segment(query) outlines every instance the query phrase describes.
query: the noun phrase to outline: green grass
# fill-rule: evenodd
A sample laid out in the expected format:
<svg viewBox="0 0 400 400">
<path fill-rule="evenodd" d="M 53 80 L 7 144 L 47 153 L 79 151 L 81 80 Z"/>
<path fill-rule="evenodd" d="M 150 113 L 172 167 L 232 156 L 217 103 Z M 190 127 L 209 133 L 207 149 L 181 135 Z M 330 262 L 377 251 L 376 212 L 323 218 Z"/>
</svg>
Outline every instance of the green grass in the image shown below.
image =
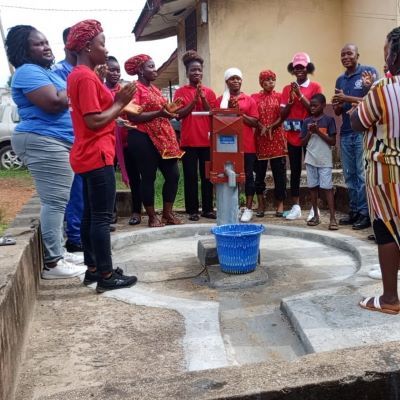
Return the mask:
<svg viewBox="0 0 400 400">
<path fill-rule="evenodd" d="M 27 169 L 22 169 L 18 170 L 0 170 L 0 178 L 13 178 L 22 180 L 31 181 L 32 179 Z M 176 199 L 174 205 L 174 209 L 184 209 L 184 201 L 183 178 L 182 164 L 180 161 L 178 164 L 180 173 L 180 177 Z M 158 170 L 155 185 L 155 207 L 158 209 L 162 209 L 163 204 L 162 199 L 162 188 L 164 181 L 162 175 Z M 117 170 L 116 176 L 117 186 L 117 190 L 129 190 L 123 183 L 121 177 L 121 173 Z M 1 219 L 0 221 L 0 231 L 1 229 Z"/>
<path fill-rule="evenodd" d="M 10 170 L 0 169 L 0 181 L 1 179 L 2 178 L 12 178 L 24 180 L 28 180 L 26 181 L 32 180 L 32 178 L 28 170 L 24 168 L 25 169 L 14 170 Z"/>
<path fill-rule="evenodd" d="M 183 178 L 182 163 L 178 162 L 179 169 L 180 173 L 180 177 L 179 181 L 178 190 L 174 204 L 174 209 L 184 209 L 184 199 Z M 157 171 L 157 175 L 155 185 L 155 209 L 162 209 L 163 205 L 162 196 L 162 188 L 164 180 L 160 171 Z M 118 170 L 116 174 L 117 186 L 117 190 L 129 190 L 122 181 L 121 174 Z"/>
</svg>

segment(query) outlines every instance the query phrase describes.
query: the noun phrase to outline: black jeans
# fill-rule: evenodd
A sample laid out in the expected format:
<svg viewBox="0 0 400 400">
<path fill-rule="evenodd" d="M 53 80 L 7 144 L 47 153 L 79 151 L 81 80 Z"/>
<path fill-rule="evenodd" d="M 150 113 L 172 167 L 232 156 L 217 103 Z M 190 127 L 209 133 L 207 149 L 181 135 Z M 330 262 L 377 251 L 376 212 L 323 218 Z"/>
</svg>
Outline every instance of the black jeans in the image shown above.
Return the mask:
<svg viewBox="0 0 400 400">
<path fill-rule="evenodd" d="M 126 147 L 124 150 L 124 158 L 126 170 L 128 175 L 131 194 L 132 207 L 131 211 L 134 213 L 141 214 L 142 209 L 141 188 L 141 178 L 139 170 L 136 161 L 129 153 Z"/>
<path fill-rule="evenodd" d="M 255 153 L 245 153 L 244 156 L 245 181 L 245 195 L 248 196 L 254 196 L 255 192 L 255 182 L 254 177 L 255 165 L 257 158 Z"/>
<path fill-rule="evenodd" d="M 255 170 L 256 174 L 255 183 L 256 190 L 256 194 L 263 194 L 266 188 L 265 177 L 269 161 L 273 176 L 274 182 L 274 196 L 277 201 L 281 201 L 285 200 L 286 196 L 286 156 L 265 160 L 257 160 Z"/>
<path fill-rule="evenodd" d="M 106 166 L 101 168 L 81 174 L 83 181 L 83 192 L 84 208 L 81 226 L 81 238 L 84 251 L 84 260 L 86 265 L 90 267 L 95 266 L 99 272 L 111 272 L 113 267 L 111 253 L 110 225 L 114 207 L 116 190 L 115 173 L 113 166 Z"/>
<path fill-rule="evenodd" d="M 300 182 L 302 167 L 302 160 L 303 152 L 305 156 L 306 151 L 306 147 L 298 146 L 294 146 L 288 143 L 288 152 L 291 172 L 290 177 L 290 188 L 292 197 L 299 197 L 300 191 Z"/>
<path fill-rule="evenodd" d="M 186 152 L 182 159 L 184 179 L 184 192 L 186 213 L 191 214 L 195 214 L 199 212 L 198 181 L 198 171 L 200 172 L 201 186 L 201 196 L 202 212 L 207 213 L 213 211 L 213 186 L 209 179 L 206 179 L 205 174 L 205 162 L 210 160 L 210 147 L 186 147 L 182 149 Z"/>
<path fill-rule="evenodd" d="M 136 130 L 129 130 L 128 137 L 128 151 L 129 157 L 133 157 L 139 170 L 141 178 L 141 195 L 143 203 L 145 207 L 150 207 L 154 206 L 154 200 L 155 192 L 154 185 L 156 178 L 157 169 L 160 170 L 164 178 L 162 193 L 164 203 L 174 203 L 178 187 L 179 179 L 179 170 L 176 158 L 172 159 L 162 159 L 162 158 L 149 137 L 146 133 Z"/>
</svg>

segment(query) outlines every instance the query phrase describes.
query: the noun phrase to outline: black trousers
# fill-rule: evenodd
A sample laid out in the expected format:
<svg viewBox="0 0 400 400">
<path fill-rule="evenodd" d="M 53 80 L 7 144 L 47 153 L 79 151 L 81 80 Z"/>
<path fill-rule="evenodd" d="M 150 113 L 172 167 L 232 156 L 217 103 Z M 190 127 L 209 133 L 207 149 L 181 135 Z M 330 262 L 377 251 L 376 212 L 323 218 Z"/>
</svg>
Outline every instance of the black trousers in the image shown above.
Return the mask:
<svg viewBox="0 0 400 400">
<path fill-rule="evenodd" d="M 205 162 L 210 160 L 210 147 L 184 147 L 185 153 L 182 159 L 184 179 L 184 193 L 186 214 L 195 214 L 199 212 L 198 180 L 198 173 L 200 173 L 201 187 L 201 206 L 203 214 L 213 211 L 213 186 L 209 179 L 206 179 L 205 172 Z"/>
<path fill-rule="evenodd" d="M 99 272 L 112 272 L 112 266 L 110 229 L 116 194 L 116 187 L 114 166 L 106 166 L 104 167 L 81 174 L 83 181 L 83 194 L 84 208 L 81 226 L 81 239 L 84 251 L 84 260 L 86 265 L 91 266 L 95 266 Z"/>
<path fill-rule="evenodd" d="M 274 196 L 277 201 L 281 201 L 285 200 L 286 196 L 286 156 L 281 156 L 283 157 L 279 157 L 267 160 L 257 160 L 255 170 L 256 174 L 255 183 L 256 190 L 256 194 L 263 194 L 266 188 L 265 179 L 266 173 L 268 166 L 269 161 L 272 172 L 274 181 Z"/>
<path fill-rule="evenodd" d="M 128 175 L 131 194 L 132 206 L 132 213 L 136 213 L 140 214 L 142 210 L 141 185 L 141 178 L 138 166 L 134 157 L 130 156 L 129 152 L 126 147 L 124 150 L 124 158 L 126 170 Z"/>
<path fill-rule="evenodd" d="M 306 147 L 298 146 L 294 146 L 289 143 L 287 143 L 291 174 L 290 177 L 290 188 L 292 197 L 299 197 L 300 191 L 300 182 L 302 167 L 302 160 L 303 154 L 305 155 L 306 151 Z"/>
<path fill-rule="evenodd" d="M 248 196 L 252 196 L 256 193 L 255 184 L 254 173 L 255 169 L 255 165 L 257 158 L 255 153 L 245 153 L 244 156 L 245 181 L 245 195 Z"/>
<path fill-rule="evenodd" d="M 133 157 L 137 165 L 141 178 L 141 196 L 144 207 L 150 207 L 154 206 L 155 189 L 154 185 L 156 178 L 157 169 L 160 170 L 164 178 L 164 182 L 162 190 L 163 203 L 174 203 L 178 187 L 179 179 L 179 172 L 177 159 L 162 159 L 159 153 L 149 137 L 146 133 L 136 130 L 128 130 L 128 151 L 129 157 Z"/>
</svg>

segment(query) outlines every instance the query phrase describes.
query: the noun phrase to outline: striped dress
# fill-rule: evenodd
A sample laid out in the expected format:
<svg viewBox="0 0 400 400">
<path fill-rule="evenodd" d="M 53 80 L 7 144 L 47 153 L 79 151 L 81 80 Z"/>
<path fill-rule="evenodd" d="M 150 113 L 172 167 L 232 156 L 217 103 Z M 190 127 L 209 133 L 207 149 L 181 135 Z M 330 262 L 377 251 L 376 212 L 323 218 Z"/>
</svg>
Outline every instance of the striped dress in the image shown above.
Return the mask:
<svg viewBox="0 0 400 400">
<path fill-rule="evenodd" d="M 384 78 L 378 81 L 359 105 L 357 111 L 361 122 L 368 130 L 364 137 L 364 153 L 366 164 L 366 187 L 371 219 L 381 219 L 384 223 L 400 248 L 400 75 L 389 78 Z"/>
</svg>

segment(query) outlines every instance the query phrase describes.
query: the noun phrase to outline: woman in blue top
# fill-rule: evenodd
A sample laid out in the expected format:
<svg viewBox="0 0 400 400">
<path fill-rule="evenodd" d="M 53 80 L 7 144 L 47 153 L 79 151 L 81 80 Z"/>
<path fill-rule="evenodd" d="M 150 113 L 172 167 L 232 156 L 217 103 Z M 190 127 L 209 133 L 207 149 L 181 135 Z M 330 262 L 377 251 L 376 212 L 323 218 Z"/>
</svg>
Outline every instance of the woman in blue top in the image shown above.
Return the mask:
<svg viewBox="0 0 400 400">
<path fill-rule="evenodd" d="M 30 25 L 17 25 L 9 30 L 6 40 L 6 47 L 8 60 L 16 69 L 11 81 L 12 97 L 17 106 L 21 121 L 17 126 L 12 137 L 12 146 L 14 150 L 28 168 L 35 181 L 35 186 L 41 201 L 40 223 L 44 247 L 44 262 L 45 266 L 42 275 L 43 279 L 52 279 L 65 278 L 79 275 L 85 272 L 85 267 L 72 264 L 63 259 L 63 224 L 65 208 L 69 198 L 73 175 L 69 160 L 69 153 L 74 138 L 71 120 L 69 113 L 65 82 L 50 69 L 54 59 L 52 51 L 45 36 Z"/>
</svg>

